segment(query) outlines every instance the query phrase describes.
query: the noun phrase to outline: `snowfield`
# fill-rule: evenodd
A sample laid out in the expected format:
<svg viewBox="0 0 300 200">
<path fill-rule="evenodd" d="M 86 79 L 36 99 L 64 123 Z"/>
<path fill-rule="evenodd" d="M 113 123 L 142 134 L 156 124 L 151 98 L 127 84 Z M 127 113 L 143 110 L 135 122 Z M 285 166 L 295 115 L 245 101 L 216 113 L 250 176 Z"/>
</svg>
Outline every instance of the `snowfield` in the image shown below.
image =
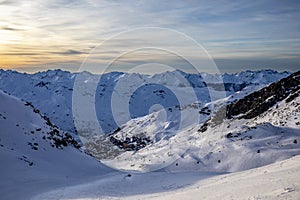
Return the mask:
<svg viewBox="0 0 300 200">
<path fill-rule="evenodd" d="M 39 195 L 31 200 L 38 200 L 42 199 L 49 200 L 54 200 L 58 199 L 65 200 L 98 200 L 103 199 L 107 200 L 111 199 L 113 200 L 122 199 L 126 200 L 147 199 L 181 200 L 182 199 L 192 200 L 205 199 L 212 199 L 216 200 L 221 199 L 299 199 L 300 195 L 300 155 L 292 158 L 262 167 L 240 172 L 222 175 L 218 175 L 210 173 L 191 172 L 183 173 L 177 173 L 155 172 L 143 174 L 134 174 L 130 177 L 119 175 L 109 177 L 90 183 L 64 188 Z"/>
</svg>

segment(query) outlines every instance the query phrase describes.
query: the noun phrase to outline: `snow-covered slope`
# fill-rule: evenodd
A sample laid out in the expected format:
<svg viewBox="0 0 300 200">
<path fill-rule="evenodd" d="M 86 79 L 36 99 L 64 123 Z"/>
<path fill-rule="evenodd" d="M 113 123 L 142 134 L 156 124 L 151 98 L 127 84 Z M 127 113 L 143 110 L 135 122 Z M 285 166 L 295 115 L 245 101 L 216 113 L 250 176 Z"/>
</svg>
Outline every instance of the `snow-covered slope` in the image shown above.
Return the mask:
<svg viewBox="0 0 300 200">
<path fill-rule="evenodd" d="M 17 97 L 26 101 L 30 102 L 38 109 L 44 114 L 50 118 L 53 123 L 59 126 L 62 130 L 67 131 L 71 133 L 75 132 L 74 126 L 72 118 L 72 109 L 71 104 L 73 85 L 75 75 L 68 72 L 59 70 L 43 72 L 34 74 L 19 73 L 15 71 L 6 71 L 0 70 L 0 89 Z"/>
<path fill-rule="evenodd" d="M 174 121 L 176 125 L 176 120 L 169 120 L 163 117 L 166 112 L 178 119 L 176 112 L 162 110 L 143 117 L 131 120 L 125 124 L 113 134 L 109 136 L 110 139 L 95 141 L 101 144 L 109 142 L 113 143 L 110 148 L 113 153 L 105 158 L 105 154 L 100 153 L 104 158 L 98 154 L 97 149 L 91 148 L 91 153 L 102 159 L 104 163 L 119 169 L 138 171 L 150 171 L 168 166 L 167 170 L 173 171 L 192 170 L 227 172 L 232 172 L 250 169 L 268 164 L 300 154 L 300 145 L 299 141 L 300 135 L 300 116 L 299 77 L 296 72 L 288 77 L 266 87 L 259 91 L 234 102 L 229 101 L 229 106 L 223 117 L 221 116 L 222 112 L 210 113 L 209 109 L 201 109 L 191 106 L 187 109 L 194 110 L 195 108 L 203 120 L 198 123 L 193 123 L 186 127 L 179 130 L 171 126 Z M 245 113 L 253 112 L 257 114 L 250 117 L 243 117 L 243 110 L 241 105 L 241 113 L 236 112 L 234 116 L 230 110 L 242 102 L 248 102 L 247 99 L 251 99 L 249 108 L 244 104 L 249 110 Z M 191 116 L 187 115 L 185 120 L 191 120 Z M 260 112 L 255 111 L 254 104 Z M 268 104 L 262 103 L 267 99 Z M 270 97 L 274 98 L 271 102 Z M 236 107 L 236 111 L 240 110 Z"/>
<path fill-rule="evenodd" d="M 78 144 L 67 134 L 55 127 L 46 117 L 39 114 L 39 110 L 35 109 L 29 104 L 0 91 L 0 161 L 1 165 L 0 169 L 0 189 L 1 199 L 28 199 L 31 195 L 59 187 L 81 182 L 111 171 L 93 158 L 81 152 L 77 147 Z"/>
<path fill-rule="evenodd" d="M 49 200 L 55 200 L 59 199 L 64 200 L 78 199 L 91 200 L 134 200 L 138 199 L 143 200 L 147 199 L 179 200 L 185 199 L 190 200 L 209 199 L 213 200 L 226 199 L 291 199 L 298 199 L 300 194 L 300 184 L 299 180 L 300 172 L 300 155 L 292 158 L 262 167 L 246 171 L 216 176 L 216 173 L 190 172 L 182 173 L 175 173 L 155 172 L 144 174 L 134 174 L 130 177 L 122 175 L 111 176 L 97 181 L 56 190 L 35 196 L 32 200 L 38 200 L 42 199 Z"/>
<path fill-rule="evenodd" d="M 300 183 L 299 179 L 300 173 L 300 155 L 292 158 L 262 167 L 242 172 L 219 176 L 199 181 L 185 188 L 180 188 L 179 190 L 147 195 L 138 195 L 121 199 L 160 199 L 169 200 L 186 199 L 190 200 L 207 199 L 216 199 L 214 200 L 223 199 L 265 199 L 263 200 L 272 199 L 299 199 L 300 195 Z"/>
</svg>

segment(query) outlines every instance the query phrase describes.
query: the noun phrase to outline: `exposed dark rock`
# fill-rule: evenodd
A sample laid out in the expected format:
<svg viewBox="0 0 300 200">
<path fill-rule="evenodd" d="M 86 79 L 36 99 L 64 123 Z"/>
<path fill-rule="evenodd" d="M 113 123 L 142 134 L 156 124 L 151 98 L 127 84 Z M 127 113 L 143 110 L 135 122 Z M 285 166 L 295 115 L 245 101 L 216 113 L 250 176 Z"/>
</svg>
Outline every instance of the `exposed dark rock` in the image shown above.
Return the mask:
<svg viewBox="0 0 300 200">
<path fill-rule="evenodd" d="M 199 114 L 211 115 L 209 114 L 211 114 L 211 110 L 207 107 L 202 108 L 199 112 Z"/>
<path fill-rule="evenodd" d="M 138 150 L 143 148 L 147 145 L 151 143 L 152 143 L 150 137 L 138 136 L 132 136 L 132 138 L 126 137 L 125 140 L 121 140 L 114 137 L 115 136 L 110 136 L 110 142 L 114 143 L 113 144 L 126 151 L 138 151 Z"/>
<path fill-rule="evenodd" d="M 225 136 L 228 138 L 232 138 L 233 136 L 233 134 L 231 133 L 229 133 Z"/>
<path fill-rule="evenodd" d="M 240 115 L 242 114 L 241 118 L 245 118 L 248 119 L 253 118 L 257 116 L 266 111 L 273 106 L 278 102 L 290 96 L 290 98 L 286 101 L 291 101 L 290 99 L 296 98 L 300 90 L 300 71 L 298 71 L 285 78 L 273 83 L 266 87 L 247 96 L 233 103 L 228 106 L 226 114 L 227 118 L 231 118 L 234 116 Z"/>
<path fill-rule="evenodd" d="M 48 89 L 47 85 L 51 83 L 47 82 L 42 81 L 38 83 L 34 86 L 43 87 L 44 87 Z"/>
<path fill-rule="evenodd" d="M 200 128 L 198 131 L 199 132 L 205 132 L 208 128 L 208 124 L 206 121 Z"/>
</svg>

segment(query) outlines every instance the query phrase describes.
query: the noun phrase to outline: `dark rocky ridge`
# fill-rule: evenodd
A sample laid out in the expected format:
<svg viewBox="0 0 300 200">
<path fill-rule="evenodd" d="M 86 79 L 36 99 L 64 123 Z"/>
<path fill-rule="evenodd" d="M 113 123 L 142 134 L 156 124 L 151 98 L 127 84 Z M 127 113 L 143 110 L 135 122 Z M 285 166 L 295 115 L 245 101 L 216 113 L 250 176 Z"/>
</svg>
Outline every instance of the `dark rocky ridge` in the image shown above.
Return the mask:
<svg viewBox="0 0 300 200">
<path fill-rule="evenodd" d="M 278 102 L 286 99 L 286 101 L 291 101 L 299 95 L 300 89 L 300 71 L 298 71 L 285 78 L 273 83 L 268 86 L 245 97 L 235 102 L 234 102 L 227 106 L 226 117 L 230 119 L 235 116 L 242 118 L 248 119 L 253 118 L 261 114 L 266 111 L 273 106 Z"/>
</svg>

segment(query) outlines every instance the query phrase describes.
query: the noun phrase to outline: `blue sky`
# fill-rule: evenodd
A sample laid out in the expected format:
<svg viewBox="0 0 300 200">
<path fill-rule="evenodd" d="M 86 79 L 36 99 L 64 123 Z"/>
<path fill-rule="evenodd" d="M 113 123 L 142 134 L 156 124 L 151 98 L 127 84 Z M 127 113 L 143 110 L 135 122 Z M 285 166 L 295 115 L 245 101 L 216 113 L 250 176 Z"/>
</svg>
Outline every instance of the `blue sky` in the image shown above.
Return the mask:
<svg viewBox="0 0 300 200">
<path fill-rule="evenodd" d="M 254 70 L 264 68 L 296 71 L 300 65 L 300 1 L 262 0 L 258 1 L 114 1 L 78 0 L 18 1 L 0 0 L 0 66 L 30 72 L 56 68 L 77 71 L 81 64 L 95 47 L 115 35 L 121 32 L 143 27 L 160 27 L 178 31 L 192 38 L 205 48 L 222 72 L 235 72 L 247 69 Z M 125 47 L 139 41 L 139 37 L 132 36 L 130 42 L 127 37 L 114 42 L 97 58 L 106 61 L 119 55 L 119 46 Z M 170 59 L 169 64 L 180 65 L 185 70 L 187 63 L 181 63 L 176 59 L 156 53 L 155 55 L 148 51 L 148 56 L 130 55 L 126 62 L 137 63 L 142 59 L 150 57 L 159 63 L 163 59 Z M 175 38 L 172 45 L 179 49 L 184 47 L 184 43 L 177 42 Z M 127 67 L 125 62 L 124 66 L 120 63 L 116 69 L 122 71 Z M 87 58 L 86 62 L 95 64 Z M 96 63 L 101 66 L 101 61 Z"/>
</svg>

